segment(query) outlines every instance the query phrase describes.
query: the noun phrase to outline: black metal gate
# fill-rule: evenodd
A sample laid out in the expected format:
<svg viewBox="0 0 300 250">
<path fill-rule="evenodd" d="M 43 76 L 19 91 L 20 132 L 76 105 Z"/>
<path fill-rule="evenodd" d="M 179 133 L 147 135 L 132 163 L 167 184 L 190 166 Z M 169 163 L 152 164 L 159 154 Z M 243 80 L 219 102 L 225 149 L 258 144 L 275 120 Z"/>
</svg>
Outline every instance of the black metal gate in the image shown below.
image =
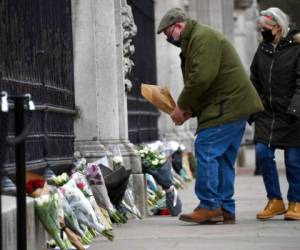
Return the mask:
<svg viewBox="0 0 300 250">
<path fill-rule="evenodd" d="M 140 91 L 141 83 L 156 83 L 156 63 L 155 40 L 154 5 L 154 0 L 127 0 L 128 3 L 132 8 L 134 19 L 138 29 L 138 32 L 133 41 L 135 48 L 135 53 L 132 57 L 135 65 L 133 69 L 131 80 L 133 84 L 133 87 L 127 98 L 128 108 L 128 114 L 129 140 L 133 143 L 139 143 L 158 139 L 158 125 L 157 123 L 159 112 L 141 96 Z"/>
<path fill-rule="evenodd" d="M 73 124 L 75 111 L 74 106 L 73 56 L 72 49 L 71 0 L 0 0 L 0 43 L 1 47 L 0 68 L 2 75 L 0 85 L 0 90 L 7 91 L 9 95 L 17 95 L 31 93 L 33 99 L 37 105 L 32 129 L 26 143 L 26 153 L 27 169 L 39 169 L 49 165 L 52 169 L 57 167 L 68 166 L 72 160 L 74 139 Z M 13 149 L 9 149 L 5 168 L 8 172 L 12 171 L 15 162 Z M 13 113 L 10 117 L 9 135 L 14 131 Z"/>
</svg>

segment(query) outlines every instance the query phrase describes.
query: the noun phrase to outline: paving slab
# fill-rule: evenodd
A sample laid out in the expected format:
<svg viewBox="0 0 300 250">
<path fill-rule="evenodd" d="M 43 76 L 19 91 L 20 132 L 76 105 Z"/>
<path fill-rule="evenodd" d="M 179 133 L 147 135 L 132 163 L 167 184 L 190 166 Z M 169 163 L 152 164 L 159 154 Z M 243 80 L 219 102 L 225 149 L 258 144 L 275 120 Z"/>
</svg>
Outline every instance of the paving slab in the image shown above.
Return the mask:
<svg viewBox="0 0 300 250">
<path fill-rule="evenodd" d="M 266 196 L 261 176 L 252 176 L 252 170 L 243 169 L 238 171 L 236 183 L 237 223 L 233 225 L 206 225 L 192 224 L 179 221 L 177 217 L 167 217 L 159 216 L 149 217 L 142 220 L 130 220 L 127 224 L 114 227 L 115 240 L 110 242 L 103 238 L 96 239 L 91 246 L 90 250 L 104 249 L 109 250 L 191 250 L 199 249 L 208 250 L 280 250 L 300 250 L 300 221 L 284 221 L 283 216 L 279 216 L 274 219 L 266 221 L 256 221 L 255 216 L 256 212 L 264 207 L 266 203 Z M 180 196 L 183 202 L 183 212 L 190 212 L 198 203 L 193 191 L 193 182 L 185 189 L 180 191 Z M 282 192 L 286 202 L 287 183 L 282 170 L 280 177 Z"/>
</svg>

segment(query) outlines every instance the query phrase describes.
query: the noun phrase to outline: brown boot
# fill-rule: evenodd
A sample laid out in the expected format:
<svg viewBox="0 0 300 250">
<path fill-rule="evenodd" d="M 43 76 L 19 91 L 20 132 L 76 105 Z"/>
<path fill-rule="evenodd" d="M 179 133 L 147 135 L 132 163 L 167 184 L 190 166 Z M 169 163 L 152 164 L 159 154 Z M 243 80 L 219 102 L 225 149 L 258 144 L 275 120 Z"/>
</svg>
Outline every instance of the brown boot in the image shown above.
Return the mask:
<svg viewBox="0 0 300 250">
<path fill-rule="evenodd" d="M 300 202 L 290 202 L 288 207 L 288 211 L 285 213 L 284 218 L 286 220 L 300 220 Z"/>
<path fill-rule="evenodd" d="M 286 211 L 285 206 L 283 200 L 275 199 L 270 199 L 264 210 L 257 213 L 256 218 L 264 220 L 265 219 L 269 219 L 277 215 L 280 215 L 285 213 Z"/>
<path fill-rule="evenodd" d="M 227 224 L 234 224 L 236 223 L 236 219 L 235 215 L 227 212 L 226 210 L 222 209 L 223 217 L 224 222 L 222 223 Z"/>
<path fill-rule="evenodd" d="M 194 222 L 204 224 L 209 224 L 213 223 L 223 222 L 223 216 L 222 211 L 220 208 L 213 210 L 211 210 L 203 208 L 198 208 L 193 211 L 193 212 L 188 214 L 184 214 L 180 215 L 179 220 L 181 220 L 187 222 Z"/>
</svg>

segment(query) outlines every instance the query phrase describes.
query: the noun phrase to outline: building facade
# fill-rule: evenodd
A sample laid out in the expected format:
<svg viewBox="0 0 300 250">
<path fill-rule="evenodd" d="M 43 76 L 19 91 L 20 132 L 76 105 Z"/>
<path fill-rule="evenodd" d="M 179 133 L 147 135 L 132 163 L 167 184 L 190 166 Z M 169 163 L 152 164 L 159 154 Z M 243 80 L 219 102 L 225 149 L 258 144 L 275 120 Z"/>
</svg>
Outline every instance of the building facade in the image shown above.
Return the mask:
<svg viewBox="0 0 300 250">
<path fill-rule="evenodd" d="M 48 1 L 32 4 L 30 8 L 23 8 L 20 0 L 5 1 L 0 6 L 3 15 L 1 43 L 5 45 L 4 56 L 1 62 L 1 89 L 13 93 L 30 92 L 37 103 L 34 127 L 27 141 L 27 164 L 29 169 L 62 171 L 72 164 L 74 151 L 80 151 L 90 162 L 105 155 L 111 156 L 120 151 L 124 160 L 125 167 L 132 170 L 130 182 L 136 192 L 136 201 L 145 215 L 146 196 L 141 163 L 135 144 L 157 140 L 176 140 L 182 143 L 192 152 L 196 122 L 193 118 L 180 127 L 174 126 L 169 116 L 161 113 L 143 99 L 140 93 L 141 83 L 151 83 L 169 87 L 173 96 L 177 98 L 183 86 L 183 82 L 180 68 L 179 49 L 165 42 L 165 35 L 156 35 L 156 29 L 161 18 L 168 9 L 174 7 L 182 7 L 190 17 L 204 24 L 210 25 L 226 35 L 237 47 L 247 68 L 251 53 L 244 48 L 243 44 L 247 40 L 249 44 L 253 44 L 255 39 L 252 35 L 243 31 L 247 17 L 250 21 L 246 23 L 249 30 L 252 15 L 245 14 L 249 8 L 255 8 L 251 1 L 244 1 L 249 5 L 238 5 L 239 1 L 227 0 L 138 0 L 82 0 Z M 10 149 L 6 164 L 7 174 L 14 174 L 14 161 L 13 154 Z M 12 31 L 18 39 L 18 43 L 9 36 Z M 15 24 L 5 22 L 10 18 L 16 20 Z M 234 15 L 238 21 L 234 23 Z M 11 13 L 17 13 L 16 18 Z"/>
</svg>

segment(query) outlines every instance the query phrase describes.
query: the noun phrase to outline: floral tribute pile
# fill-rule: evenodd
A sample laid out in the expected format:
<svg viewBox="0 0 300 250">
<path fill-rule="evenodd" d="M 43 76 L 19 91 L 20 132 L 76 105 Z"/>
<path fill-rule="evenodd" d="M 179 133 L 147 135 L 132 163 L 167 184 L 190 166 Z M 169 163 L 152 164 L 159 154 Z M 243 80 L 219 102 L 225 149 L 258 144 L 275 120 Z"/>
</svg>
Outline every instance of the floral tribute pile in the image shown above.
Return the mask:
<svg viewBox="0 0 300 250">
<path fill-rule="evenodd" d="M 129 217 L 143 219 L 135 203 L 133 192 L 128 182 L 131 171 L 125 169 L 120 151 L 112 153 L 112 167 L 109 163 L 108 157 L 104 157 L 94 162 L 90 163 L 77 152 L 74 153 L 75 160 L 73 169 L 68 173 L 64 173 L 50 177 L 46 180 L 41 176 L 32 172 L 26 172 L 26 188 L 28 195 L 34 198 L 35 210 L 37 216 L 52 239 L 48 243 L 48 248 L 65 250 L 76 249 L 82 250 L 88 248 L 94 238 L 101 236 L 110 241 L 114 240 L 113 229 L 113 223 L 120 225 L 126 223 Z M 187 182 L 193 179 L 194 160 L 191 153 L 186 152 L 184 146 L 174 141 L 166 142 L 157 141 L 153 143 L 140 145 L 138 151 L 141 158 L 143 170 L 147 183 L 147 205 L 149 213 L 155 215 L 166 215 L 177 216 L 181 211 L 182 205 L 177 190 L 185 187 Z"/>
<path fill-rule="evenodd" d="M 154 215 L 169 215 L 176 216 L 181 212 L 182 206 L 181 201 L 178 195 L 177 189 L 185 187 L 186 182 L 190 182 L 193 178 L 193 174 L 190 167 L 189 155 L 191 159 L 191 153 L 185 152 L 185 147 L 177 142 L 175 141 L 171 141 L 165 142 L 157 141 L 153 143 L 140 145 L 139 153 L 142 161 L 143 171 L 145 173 L 147 182 L 147 201 L 150 213 Z"/>
<path fill-rule="evenodd" d="M 46 180 L 41 176 L 32 172 L 27 172 L 26 177 L 26 190 L 29 195 L 34 198 L 35 210 L 37 216 L 52 239 L 48 243 L 48 249 L 60 249 L 64 250 L 75 249 L 83 250 L 88 248 L 93 239 L 101 235 L 111 241 L 114 239 L 112 223 L 115 223 L 119 225 L 127 222 L 129 213 L 135 217 L 141 219 L 141 215 L 135 204 L 131 188 L 127 185 L 130 172 L 124 170 L 122 177 L 117 184 L 121 183 L 123 188 L 121 197 L 113 204 L 110 198 L 109 188 L 113 191 L 115 189 L 106 186 L 105 177 L 102 172 L 101 166 L 105 166 L 109 169 L 107 156 L 97 162 L 89 163 L 83 157 L 78 157 L 70 174 L 64 173 L 60 175 L 53 175 L 50 179 Z M 126 169 L 122 165 L 122 158 L 118 157 L 114 165 L 119 167 L 119 169 Z M 112 177 L 120 178 L 120 176 L 113 176 L 114 171 L 110 169 Z"/>
</svg>

